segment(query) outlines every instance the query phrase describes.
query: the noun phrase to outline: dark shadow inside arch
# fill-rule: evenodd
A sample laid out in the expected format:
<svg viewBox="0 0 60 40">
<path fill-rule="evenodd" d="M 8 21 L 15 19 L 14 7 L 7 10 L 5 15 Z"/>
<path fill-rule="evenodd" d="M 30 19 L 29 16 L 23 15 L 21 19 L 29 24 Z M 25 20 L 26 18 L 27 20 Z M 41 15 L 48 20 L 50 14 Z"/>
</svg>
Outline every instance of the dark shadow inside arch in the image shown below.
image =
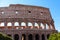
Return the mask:
<svg viewBox="0 0 60 40">
<path fill-rule="evenodd" d="M 19 35 L 17 34 L 14 35 L 14 40 L 19 40 Z"/>
<path fill-rule="evenodd" d="M 43 33 L 42 36 L 42 40 L 45 40 L 45 37 Z"/>
<path fill-rule="evenodd" d="M 50 34 L 48 34 L 47 37 L 48 40 L 50 35 Z"/>
<path fill-rule="evenodd" d="M 28 34 L 28 40 L 33 40 L 33 37 L 31 33 L 29 36 Z"/>
<path fill-rule="evenodd" d="M 35 35 L 35 40 L 39 40 L 39 38 L 40 38 L 38 34 Z"/>
<path fill-rule="evenodd" d="M 22 34 L 22 40 L 26 40 L 26 35 L 24 34 Z"/>
<path fill-rule="evenodd" d="M 40 38 L 38 34 L 35 35 L 35 40 L 39 40 L 39 38 Z"/>
<path fill-rule="evenodd" d="M 6 34 L 10 37 L 11 37 L 11 34 Z"/>
</svg>

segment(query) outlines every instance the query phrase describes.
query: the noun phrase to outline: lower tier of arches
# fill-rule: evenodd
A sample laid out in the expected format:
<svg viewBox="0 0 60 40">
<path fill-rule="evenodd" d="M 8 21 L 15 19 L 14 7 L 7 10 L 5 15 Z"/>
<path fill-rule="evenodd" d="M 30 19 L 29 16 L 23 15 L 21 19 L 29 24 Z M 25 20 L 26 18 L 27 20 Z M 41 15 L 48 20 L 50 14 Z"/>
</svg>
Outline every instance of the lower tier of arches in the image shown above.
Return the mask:
<svg viewBox="0 0 60 40">
<path fill-rule="evenodd" d="M 47 40 L 49 37 L 51 33 L 57 33 L 57 31 L 55 30 L 31 30 L 27 29 L 29 30 L 0 30 L 0 32 L 2 32 L 13 38 L 13 40 Z"/>
</svg>

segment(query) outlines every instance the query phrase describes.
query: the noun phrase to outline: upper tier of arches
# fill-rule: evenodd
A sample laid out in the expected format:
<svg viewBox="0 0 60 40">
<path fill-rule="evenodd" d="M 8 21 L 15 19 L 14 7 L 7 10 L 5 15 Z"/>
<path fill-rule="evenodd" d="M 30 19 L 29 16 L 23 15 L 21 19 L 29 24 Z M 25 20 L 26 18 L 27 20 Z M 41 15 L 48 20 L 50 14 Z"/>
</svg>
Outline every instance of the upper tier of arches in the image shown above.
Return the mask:
<svg viewBox="0 0 60 40">
<path fill-rule="evenodd" d="M 37 29 L 54 29 L 54 25 L 46 23 L 42 23 L 34 22 L 26 22 L 28 23 L 24 22 L 10 22 L 4 23 L 6 22 L 1 22 L 0 24 L 0 28 L 4 27 L 13 28 L 15 27 L 15 29 L 21 29 L 19 28 L 23 29 L 27 28 L 34 29 L 32 28 Z"/>
</svg>

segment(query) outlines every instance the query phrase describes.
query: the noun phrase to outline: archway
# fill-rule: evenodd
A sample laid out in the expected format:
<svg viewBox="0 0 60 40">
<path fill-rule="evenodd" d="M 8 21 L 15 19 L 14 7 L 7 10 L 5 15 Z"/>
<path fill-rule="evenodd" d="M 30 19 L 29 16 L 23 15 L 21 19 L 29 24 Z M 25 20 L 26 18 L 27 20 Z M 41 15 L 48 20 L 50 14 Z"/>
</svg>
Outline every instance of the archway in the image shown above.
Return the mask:
<svg viewBox="0 0 60 40">
<path fill-rule="evenodd" d="M 28 34 L 28 40 L 33 40 L 33 37 L 31 33 L 29 36 Z"/>
<path fill-rule="evenodd" d="M 14 25 L 15 26 L 19 26 L 19 22 L 15 22 Z"/>
<path fill-rule="evenodd" d="M 30 22 L 28 22 L 28 27 L 32 29 L 33 28 L 33 24 Z"/>
<path fill-rule="evenodd" d="M 42 40 L 45 40 L 45 37 L 43 33 L 42 36 Z"/>
<path fill-rule="evenodd" d="M 5 23 L 3 22 L 1 22 L 0 26 L 5 26 Z"/>
<path fill-rule="evenodd" d="M 44 29 L 44 24 L 43 23 L 39 24 L 41 25 L 42 29 Z"/>
<path fill-rule="evenodd" d="M 19 35 L 17 34 L 14 35 L 14 40 L 19 40 Z"/>
<path fill-rule="evenodd" d="M 38 23 L 35 22 L 34 26 L 36 26 L 34 27 L 39 29 L 39 27 Z"/>
<path fill-rule="evenodd" d="M 26 40 L 26 35 L 24 34 L 22 34 L 22 40 Z"/>
<path fill-rule="evenodd" d="M 47 37 L 48 40 L 50 35 L 50 34 L 48 34 Z"/>
<path fill-rule="evenodd" d="M 39 40 L 39 38 L 40 38 L 38 34 L 35 35 L 35 40 Z"/>
<path fill-rule="evenodd" d="M 21 26 L 26 26 L 26 23 L 25 22 L 21 22 Z"/>
<path fill-rule="evenodd" d="M 51 23 L 50 26 L 53 31 L 53 27 Z"/>
<path fill-rule="evenodd" d="M 10 37 L 11 37 L 11 34 L 6 34 Z"/>
<path fill-rule="evenodd" d="M 12 24 L 13 23 L 9 22 L 8 21 L 7 26 L 12 26 Z"/>
<path fill-rule="evenodd" d="M 46 25 L 46 29 L 49 29 L 49 25 L 47 23 Z"/>
</svg>

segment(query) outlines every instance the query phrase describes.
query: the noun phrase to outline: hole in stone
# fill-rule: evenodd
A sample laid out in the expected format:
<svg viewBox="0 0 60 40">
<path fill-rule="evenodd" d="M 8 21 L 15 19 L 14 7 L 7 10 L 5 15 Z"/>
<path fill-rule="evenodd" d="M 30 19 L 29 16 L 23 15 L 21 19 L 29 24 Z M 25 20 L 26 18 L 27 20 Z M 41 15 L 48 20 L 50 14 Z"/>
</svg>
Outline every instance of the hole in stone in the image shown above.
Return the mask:
<svg viewBox="0 0 60 40">
<path fill-rule="evenodd" d="M 31 11 L 28 11 L 28 13 L 31 13 Z"/>
<path fill-rule="evenodd" d="M 1 13 L 4 14 L 4 12 Z"/>
<path fill-rule="evenodd" d="M 42 15 L 44 15 L 42 13 L 44 12 L 39 13 Z"/>
<path fill-rule="evenodd" d="M 41 13 L 43 13 L 42 11 Z"/>
<path fill-rule="evenodd" d="M 15 13 L 18 14 L 17 10 Z"/>
</svg>

